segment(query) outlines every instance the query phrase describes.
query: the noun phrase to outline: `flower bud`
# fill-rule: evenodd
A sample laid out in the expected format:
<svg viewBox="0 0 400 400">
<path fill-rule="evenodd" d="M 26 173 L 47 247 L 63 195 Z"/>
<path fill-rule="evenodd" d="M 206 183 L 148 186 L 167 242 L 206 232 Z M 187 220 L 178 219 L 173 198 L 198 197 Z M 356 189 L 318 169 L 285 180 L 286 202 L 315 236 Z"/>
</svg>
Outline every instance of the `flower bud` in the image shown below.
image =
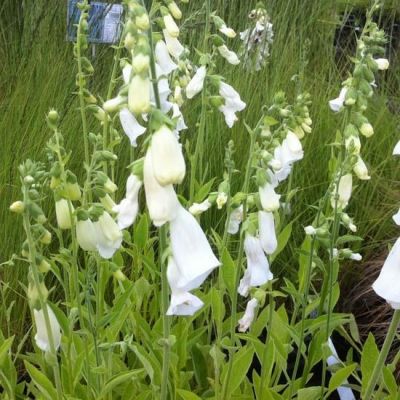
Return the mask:
<svg viewBox="0 0 400 400">
<path fill-rule="evenodd" d="M 72 225 L 72 220 L 70 210 L 69 206 L 70 208 L 71 206 L 71 213 L 74 210 L 72 204 L 68 205 L 68 200 L 63 199 L 59 199 L 61 200 L 56 201 L 55 207 L 56 211 L 56 216 L 58 227 L 61 229 L 71 229 Z"/>
<path fill-rule="evenodd" d="M 128 106 L 129 110 L 135 114 L 139 114 L 146 113 L 150 111 L 150 81 L 148 77 L 141 77 L 139 74 L 133 77 L 129 86 L 128 99 Z"/>
<path fill-rule="evenodd" d="M 168 8 L 173 17 L 178 20 L 182 18 L 182 13 L 178 6 L 175 2 L 176 1 L 172 1 L 168 3 Z"/>
<path fill-rule="evenodd" d="M 120 96 L 116 96 L 115 98 L 107 100 L 103 105 L 103 109 L 107 112 L 109 113 L 117 111 L 120 105 L 124 103 L 127 99 L 124 97 Z"/>
<path fill-rule="evenodd" d="M 39 264 L 38 263 L 38 268 L 41 273 L 46 273 L 51 269 L 51 265 L 44 259 L 43 258 Z"/>
<path fill-rule="evenodd" d="M 218 209 L 222 209 L 222 208 L 226 203 L 228 199 L 228 195 L 224 192 L 219 192 L 217 196 L 216 202 L 217 206 Z"/>
<path fill-rule="evenodd" d="M 358 178 L 362 180 L 368 180 L 372 177 L 369 176 L 367 167 L 361 157 L 358 157 L 358 159 L 353 169 Z"/>
<path fill-rule="evenodd" d="M 174 20 L 170 14 L 167 14 L 163 16 L 163 20 L 165 25 L 165 28 L 170 36 L 174 38 L 177 38 L 179 35 L 179 29 Z"/>
<path fill-rule="evenodd" d="M 11 204 L 9 209 L 13 212 L 18 214 L 22 214 L 24 212 L 25 208 L 25 206 L 23 202 L 21 201 L 15 201 L 15 202 Z"/>
<path fill-rule="evenodd" d="M 149 18 L 146 12 L 143 12 L 142 14 L 135 17 L 135 23 L 138 28 L 143 31 L 148 30 L 150 26 L 150 23 Z"/>
<path fill-rule="evenodd" d="M 374 130 L 372 125 L 369 123 L 363 123 L 360 128 L 360 132 L 366 137 L 370 137 L 374 134 Z"/>
<path fill-rule="evenodd" d="M 374 60 L 375 61 L 377 65 L 379 70 L 387 70 L 389 67 L 389 63 L 388 59 L 384 58 L 379 58 Z"/>
<path fill-rule="evenodd" d="M 144 54 L 140 52 L 133 57 L 132 62 L 132 67 L 135 73 L 138 74 L 145 72 L 149 70 L 150 60 L 150 59 L 149 55 L 145 54 Z"/>
<path fill-rule="evenodd" d="M 45 230 L 40 238 L 40 242 L 43 244 L 48 245 L 51 243 L 52 238 L 52 234 L 47 230 Z"/>
<path fill-rule="evenodd" d="M 308 235 L 312 236 L 314 235 L 318 232 L 317 231 L 313 226 L 309 225 L 304 228 L 304 230 L 307 236 Z"/>
</svg>

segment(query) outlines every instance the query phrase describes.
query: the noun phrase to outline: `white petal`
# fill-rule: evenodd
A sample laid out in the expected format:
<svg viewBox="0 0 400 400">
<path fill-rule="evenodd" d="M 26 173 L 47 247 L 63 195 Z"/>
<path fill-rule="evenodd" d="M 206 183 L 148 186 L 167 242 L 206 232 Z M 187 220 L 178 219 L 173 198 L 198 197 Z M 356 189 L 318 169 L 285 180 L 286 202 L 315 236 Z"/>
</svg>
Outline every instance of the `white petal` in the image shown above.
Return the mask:
<svg viewBox="0 0 400 400">
<path fill-rule="evenodd" d="M 337 98 L 333 100 L 329 101 L 329 105 L 332 111 L 337 112 L 339 112 L 343 107 L 347 91 L 347 88 L 342 88 L 338 98 Z"/>
<path fill-rule="evenodd" d="M 166 313 L 168 315 L 187 316 L 191 316 L 195 314 L 204 304 L 199 298 L 195 296 L 188 292 L 178 292 L 176 293 L 172 293 L 171 298 L 170 305 Z"/>
<path fill-rule="evenodd" d="M 243 205 L 240 205 L 240 206 L 231 211 L 228 228 L 227 230 L 229 234 L 236 234 L 239 230 L 240 225 L 243 219 Z"/>
<path fill-rule="evenodd" d="M 236 53 L 228 49 L 226 45 L 223 45 L 218 47 L 218 50 L 221 56 L 227 60 L 230 64 L 234 65 L 238 65 L 240 62 L 240 61 Z"/>
<path fill-rule="evenodd" d="M 400 155 L 400 141 L 398 141 L 395 146 L 393 151 L 393 155 Z"/>
<path fill-rule="evenodd" d="M 250 327 L 255 317 L 255 312 L 258 306 L 258 302 L 257 299 L 253 298 L 247 303 L 245 312 L 241 319 L 238 321 L 239 325 L 239 329 L 238 327 L 239 332 L 246 332 Z"/>
<path fill-rule="evenodd" d="M 259 223 L 259 234 L 261 245 L 263 249 L 266 254 L 270 254 L 274 253 L 277 248 L 278 242 L 277 244 L 277 239 L 275 229 L 275 225 L 274 216 L 272 212 L 259 211 L 258 215 Z"/>
<path fill-rule="evenodd" d="M 400 309 L 400 285 L 396 284 L 400 281 L 400 237 L 395 243 L 388 256 L 377 279 L 372 286 L 373 290 L 381 297 L 385 299 L 394 309 Z"/>
<path fill-rule="evenodd" d="M 400 226 L 400 208 L 399 211 L 392 217 L 395 223 Z"/>
<path fill-rule="evenodd" d="M 279 209 L 280 205 L 280 199 L 281 195 L 277 194 L 274 189 L 272 185 L 270 183 L 266 183 L 263 187 L 259 187 L 259 192 L 261 204 L 263 208 L 263 210 L 267 212 L 271 212 L 276 210 Z"/>
<path fill-rule="evenodd" d="M 93 223 L 90 219 L 86 220 L 77 222 L 76 227 L 77 242 L 82 249 L 86 251 L 97 251 L 97 232 Z"/>
<path fill-rule="evenodd" d="M 389 67 L 389 60 L 385 58 L 379 58 L 374 60 L 377 64 L 379 70 L 387 70 Z"/>
<path fill-rule="evenodd" d="M 164 41 L 160 40 L 161 41 L 158 41 L 155 47 L 155 58 L 157 63 L 161 68 L 163 74 L 168 75 L 173 71 L 179 67 L 174 63 L 170 57 L 167 46 Z"/>
<path fill-rule="evenodd" d="M 177 196 L 172 185 L 161 186 L 158 182 L 154 175 L 152 156 L 151 148 L 149 148 L 146 154 L 144 164 L 144 184 L 146 197 L 146 201 L 150 216 L 155 226 L 161 226 L 175 218 L 180 206 Z"/>
<path fill-rule="evenodd" d="M 37 346 L 43 351 L 47 352 L 51 350 L 50 341 L 46 327 L 44 313 L 42 309 L 39 310 L 33 309 L 36 328 L 36 332 L 35 339 Z M 61 339 L 61 331 L 60 326 L 56 317 L 52 309 L 47 305 L 46 306 L 49 318 L 50 325 L 53 342 L 56 351 L 60 347 Z"/>
<path fill-rule="evenodd" d="M 168 32 L 168 31 L 164 29 L 163 32 L 165 41 L 170 55 L 176 59 L 179 59 L 181 55 L 184 51 L 184 48 L 177 38 L 172 37 Z"/>
<path fill-rule="evenodd" d="M 206 67 L 204 66 L 200 66 L 202 67 L 198 68 L 195 74 L 191 80 L 188 84 L 186 88 L 186 95 L 189 100 L 202 91 L 204 83 L 204 80 L 206 76 Z"/>
<path fill-rule="evenodd" d="M 220 263 L 214 254 L 202 229 L 196 219 L 184 208 L 180 205 L 176 218 L 170 222 L 170 235 L 172 251 L 174 259 L 180 272 L 180 276 L 176 286 L 180 289 L 186 291 L 199 287 L 214 268 L 218 267 Z"/>
<path fill-rule="evenodd" d="M 209 209 L 212 205 L 207 198 L 206 200 L 201 203 L 194 203 L 192 204 L 194 205 L 190 206 L 189 211 L 192 215 L 196 216 L 201 214 Z"/>
<path fill-rule="evenodd" d="M 104 212 L 94 224 L 94 226 L 97 231 L 97 249 L 101 257 L 109 260 L 120 247 L 122 243 L 122 232 L 118 225 L 108 213 Z"/>
<path fill-rule="evenodd" d="M 132 66 L 130 64 L 126 64 L 123 69 L 122 71 L 123 75 L 123 77 L 125 84 L 128 84 L 130 81 L 130 79 L 132 71 Z"/>
<path fill-rule="evenodd" d="M 128 137 L 132 146 L 137 147 L 137 138 L 145 132 L 146 128 L 139 124 L 137 120 L 133 114 L 126 107 L 120 111 L 119 115 L 121 124 L 123 129 L 125 133 Z"/>
</svg>

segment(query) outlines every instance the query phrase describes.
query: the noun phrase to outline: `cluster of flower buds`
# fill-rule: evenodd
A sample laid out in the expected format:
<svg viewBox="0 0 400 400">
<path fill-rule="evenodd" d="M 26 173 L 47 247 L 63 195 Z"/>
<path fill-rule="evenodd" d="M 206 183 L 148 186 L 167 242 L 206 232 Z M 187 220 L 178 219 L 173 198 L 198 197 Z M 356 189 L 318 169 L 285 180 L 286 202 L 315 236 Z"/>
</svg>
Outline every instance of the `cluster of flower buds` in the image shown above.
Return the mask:
<svg viewBox="0 0 400 400">
<path fill-rule="evenodd" d="M 270 46 L 272 45 L 274 36 L 273 27 L 266 9 L 260 4 L 257 8 L 252 10 L 249 15 L 249 18 L 253 25 L 240 33 L 240 37 L 243 42 L 242 49 L 240 54 L 244 65 L 247 69 L 254 71 L 258 71 L 265 66 L 270 53 Z"/>
<path fill-rule="evenodd" d="M 360 180 L 369 180 L 370 176 L 367 167 L 360 154 L 361 148 L 360 134 L 367 138 L 371 137 L 374 133 L 373 127 L 364 114 L 368 105 L 368 99 L 372 97 L 374 93 L 375 81 L 375 73 L 381 70 L 386 70 L 389 66 L 389 61 L 384 58 L 375 58 L 384 55 L 385 51 L 384 46 L 386 40 L 384 31 L 379 29 L 375 23 L 370 21 L 366 26 L 362 35 L 357 43 L 357 53 L 354 60 L 355 66 L 352 74 L 348 79 L 343 82 L 343 87 L 338 97 L 329 102 L 330 109 L 337 113 L 347 111 L 348 115 L 348 122 L 344 130 L 346 154 L 348 158 L 347 163 L 349 168 L 341 179 L 339 186 L 343 188 L 342 196 L 339 192 L 339 208 L 346 208 L 349 199 L 348 192 L 351 194 L 351 169 Z M 332 205 L 336 201 L 332 198 Z M 338 191 L 335 186 L 334 192 Z"/>
</svg>

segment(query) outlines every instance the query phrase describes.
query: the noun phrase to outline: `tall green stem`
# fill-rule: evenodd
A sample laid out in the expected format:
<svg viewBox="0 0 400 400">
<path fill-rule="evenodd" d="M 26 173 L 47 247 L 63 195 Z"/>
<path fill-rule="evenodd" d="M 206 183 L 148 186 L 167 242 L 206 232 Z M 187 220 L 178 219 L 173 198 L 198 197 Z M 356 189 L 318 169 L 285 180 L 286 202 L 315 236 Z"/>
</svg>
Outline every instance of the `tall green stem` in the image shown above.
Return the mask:
<svg viewBox="0 0 400 400">
<path fill-rule="evenodd" d="M 382 372 L 383 367 L 398 329 L 400 322 L 400 310 L 395 310 L 383 345 L 377 361 L 375 364 L 373 371 L 364 395 L 362 400 L 367 400 L 371 399 L 373 391 L 375 387 Z"/>
<path fill-rule="evenodd" d="M 236 342 L 237 307 L 238 295 L 236 289 L 232 299 L 232 307 L 230 325 L 230 329 L 231 347 L 229 351 L 229 362 L 226 377 L 224 381 L 221 399 L 223 400 L 227 399 L 228 390 L 232 373 L 233 363 L 233 357 L 235 353 L 234 347 Z M 248 193 L 249 191 L 250 181 L 252 169 L 253 155 L 256 142 L 256 133 L 258 129 L 258 124 L 257 127 L 254 131 L 250 132 L 250 146 L 248 160 L 245 173 L 245 178 L 243 188 L 243 193 Z M 235 283 L 234 287 L 238 289 L 242 267 L 244 248 L 244 229 L 241 230 L 239 249 L 235 277 Z M 247 212 L 247 197 L 243 203 L 243 221 L 245 221 Z"/>
</svg>

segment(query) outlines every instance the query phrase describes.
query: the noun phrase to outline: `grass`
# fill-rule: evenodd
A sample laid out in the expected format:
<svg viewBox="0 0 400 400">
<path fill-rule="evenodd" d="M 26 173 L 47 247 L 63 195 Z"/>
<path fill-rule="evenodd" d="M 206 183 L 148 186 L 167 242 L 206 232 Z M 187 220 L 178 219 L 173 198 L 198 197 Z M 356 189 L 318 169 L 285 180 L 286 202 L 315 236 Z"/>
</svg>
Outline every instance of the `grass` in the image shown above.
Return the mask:
<svg viewBox="0 0 400 400">
<path fill-rule="evenodd" d="M 39 0 L 18 4 L 11 0 L 6 0 L 0 7 L 0 56 L 3 66 L 0 78 L 0 219 L 1 223 L 0 236 L 0 263 L 9 259 L 13 253 L 19 253 L 23 235 L 18 220 L 8 212 L 8 205 L 20 196 L 17 180 L 17 166 L 26 158 L 43 159 L 45 144 L 50 134 L 45 123 L 46 112 L 52 107 L 60 111 L 67 146 L 72 150 L 72 163 L 79 163 L 83 157 L 80 122 L 77 110 L 77 100 L 74 94 L 76 72 L 73 60 L 72 45 L 65 41 L 66 5 L 56 0 Z M 240 116 L 252 126 L 258 118 L 261 107 L 269 102 L 276 91 L 284 90 L 291 99 L 300 86 L 311 93 L 313 102 L 311 109 L 314 126 L 313 133 L 305 140 L 305 158 L 296 168 L 294 181 L 299 190 L 293 202 L 293 215 L 302 215 L 296 227 L 294 237 L 302 240 L 302 226 L 311 222 L 312 212 L 309 206 L 314 204 L 327 188 L 327 162 L 330 152 L 328 144 L 333 141 L 339 120 L 328 108 L 328 100 L 338 95 L 341 81 L 346 78 L 349 66 L 346 51 L 338 53 L 334 47 L 336 30 L 340 28 L 341 20 L 338 9 L 350 14 L 353 4 L 320 0 L 293 0 L 289 1 L 271 0 L 267 5 L 274 26 L 275 38 L 268 66 L 260 73 L 255 74 L 221 63 L 228 81 L 238 90 L 247 105 L 247 109 Z M 390 53 L 392 69 L 383 75 L 378 95 L 374 100 L 369 115 L 376 129 L 376 134 L 368 143 L 363 154 L 371 172 L 372 181 L 360 183 L 355 193 L 352 212 L 358 225 L 360 235 L 366 238 L 362 246 L 367 257 L 372 257 L 377 248 L 382 248 L 393 236 L 395 231 L 390 217 L 398 203 L 397 162 L 391 158 L 392 148 L 399 138 L 397 134 L 400 78 L 398 56 L 391 48 Z M 206 162 L 208 176 L 222 176 L 224 145 L 230 137 L 235 141 L 237 167 L 242 170 L 247 158 L 248 138 L 242 123 L 236 124 L 233 130 L 227 130 L 220 113 L 210 112 L 207 122 L 206 147 L 208 151 Z M 17 264 L 0 268 L 0 280 L 5 298 L 0 305 L 0 323 L 9 335 L 24 331 L 24 314 L 27 310 L 23 285 L 27 271 L 24 265 Z M 214 0 L 211 5 L 237 32 L 245 28 L 248 14 L 256 2 Z M 103 94 L 106 89 L 102 84 L 109 76 L 113 53 L 108 47 L 97 46 L 95 62 L 96 73 L 92 84 L 93 92 Z M 184 136 L 190 141 L 196 134 L 195 125 L 200 103 L 197 99 L 184 111 L 190 128 Z M 187 28 L 192 52 L 202 44 L 201 17 Z M 297 268 L 296 255 L 289 252 L 276 267 L 283 273 L 295 272 Z M 396 18 L 396 10 L 388 7 L 381 16 L 387 20 L 389 34 Z M 216 211 L 202 218 L 205 227 L 214 227 L 219 218 Z M 125 146 L 121 146 L 121 165 L 128 165 L 129 153 Z M 183 8 L 188 15 L 200 7 L 199 2 L 192 2 Z M 6 308 L 15 302 L 13 317 L 7 318 Z M 230 45 L 236 49 L 240 43 L 237 38 Z M 126 175 L 122 174 L 118 183 L 122 184 Z M 302 45 L 309 39 L 309 48 Z M 238 185 L 243 176 L 237 175 Z M 305 57 L 310 62 L 303 64 Z"/>
</svg>

